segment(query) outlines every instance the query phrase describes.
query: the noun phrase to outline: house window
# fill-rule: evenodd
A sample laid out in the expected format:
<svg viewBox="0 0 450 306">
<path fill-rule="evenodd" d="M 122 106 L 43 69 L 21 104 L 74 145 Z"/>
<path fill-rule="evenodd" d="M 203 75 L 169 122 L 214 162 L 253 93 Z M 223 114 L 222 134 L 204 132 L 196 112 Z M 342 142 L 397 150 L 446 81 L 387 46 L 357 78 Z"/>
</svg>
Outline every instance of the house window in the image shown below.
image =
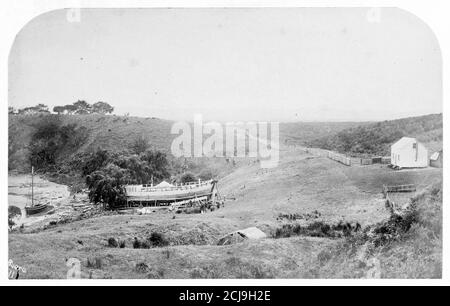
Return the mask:
<svg viewBox="0 0 450 306">
<path fill-rule="evenodd" d="M 416 149 L 417 147 L 417 143 L 413 143 L 413 149 Z"/>
</svg>

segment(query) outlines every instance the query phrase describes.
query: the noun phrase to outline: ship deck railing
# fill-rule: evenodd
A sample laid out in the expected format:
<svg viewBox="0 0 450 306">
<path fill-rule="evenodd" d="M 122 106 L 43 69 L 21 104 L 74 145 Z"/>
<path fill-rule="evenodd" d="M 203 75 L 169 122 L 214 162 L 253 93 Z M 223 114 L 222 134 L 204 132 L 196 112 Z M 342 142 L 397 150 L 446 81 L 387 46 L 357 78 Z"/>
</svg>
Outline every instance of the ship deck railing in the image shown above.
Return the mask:
<svg viewBox="0 0 450 306">
<path fill-rule="evenodd" d="M 152 186 L 147 184 L 141 185 L 126 185 L 125 187 L 127 191 L 132 192 L 151 192 L 172 191 L 188 190 L 192 189 L 211 185 L 213 182 L 213 180 L 209 180 L 207 181 L 195 182 L 191 182 L 183 184 L 173 186 L 169 187 L 160 187 Z"/>
</svg>

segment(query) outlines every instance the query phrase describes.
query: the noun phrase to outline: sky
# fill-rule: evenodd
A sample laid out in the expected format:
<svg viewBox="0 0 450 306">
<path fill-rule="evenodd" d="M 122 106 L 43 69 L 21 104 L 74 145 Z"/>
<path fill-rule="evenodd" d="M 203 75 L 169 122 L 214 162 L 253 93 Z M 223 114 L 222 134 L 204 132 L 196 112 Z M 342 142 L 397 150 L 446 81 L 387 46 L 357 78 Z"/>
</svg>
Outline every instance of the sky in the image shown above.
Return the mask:
<svg viewBox="0 0 450 306">
<path fill-rule="evenodd" d="M 204 120 L 227 121 L 363 121 L 386 120 L 442 112 L 442 61 L 439 45 L 432 31 L 417 17 L 400 9 L 384 8 L 377 10 L 362 8 L 261 8 L 219 9 L 83 9 L 79 15 L 59 10 L 40 15 L 28 23 L 18 34 L 10 52 L 9 65 L 9 105 L 18 108 L 44 103 L 51 108 L 81 100 L 93 103 L 104 100 L 114 106 L 116 114 L 179 120 L 193 120 L 194 114 L 202 114 Z"/>
</svg>

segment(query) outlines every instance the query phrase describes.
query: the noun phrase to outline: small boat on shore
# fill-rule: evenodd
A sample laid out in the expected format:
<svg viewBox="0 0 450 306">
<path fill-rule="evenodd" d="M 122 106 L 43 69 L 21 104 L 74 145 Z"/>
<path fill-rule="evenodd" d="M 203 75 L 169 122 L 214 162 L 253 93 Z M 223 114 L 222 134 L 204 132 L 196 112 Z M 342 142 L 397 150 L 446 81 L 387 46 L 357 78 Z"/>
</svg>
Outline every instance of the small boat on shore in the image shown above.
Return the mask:
<svg viewBox="0 0 450 306">
<path fill-rule="evenodd" d="M 44 211 L 48 206 L 47 204 L 36 204 L 38 205 L 30 206 L 25 207 L 25 209 L 27 216 L 37 214 Z"/>
<path fill-rule="evenodd" d="M 28 216 L 40 213 L 46 210 L 48 206 L 48 204 L 44 204 L 40 203 L 41 204 L 35 204 L 34 199 L 34 167 L 32 167 L 32 172 L 31 193 L 31 206 L 25 206 L 26 215 Z"/>
</svg>

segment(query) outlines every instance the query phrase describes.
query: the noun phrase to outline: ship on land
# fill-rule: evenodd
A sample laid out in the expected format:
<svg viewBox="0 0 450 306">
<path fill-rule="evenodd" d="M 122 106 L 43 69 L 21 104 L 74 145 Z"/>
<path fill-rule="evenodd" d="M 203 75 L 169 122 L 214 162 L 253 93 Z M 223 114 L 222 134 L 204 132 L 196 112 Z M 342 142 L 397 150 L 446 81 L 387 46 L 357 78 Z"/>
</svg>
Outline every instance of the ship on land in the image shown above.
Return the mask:
<svg viewBox="0 0 450 306">
<path fill-rule="evenodd" d="M 162 206 L 173 205 L 192 202 L 207 203 L 215 203 L 217 192 L 217 180 L 212 180 L 202 181 L 200 180 L 196 182 L 191 182 L 184 184 L 176 184 L 174 185 L 164 181 L 157 185 L 153 186 L 152 184 L 132 185 L 125 185 L 127 203 L 127 207 L 138 206 Z"/>
</svg>

